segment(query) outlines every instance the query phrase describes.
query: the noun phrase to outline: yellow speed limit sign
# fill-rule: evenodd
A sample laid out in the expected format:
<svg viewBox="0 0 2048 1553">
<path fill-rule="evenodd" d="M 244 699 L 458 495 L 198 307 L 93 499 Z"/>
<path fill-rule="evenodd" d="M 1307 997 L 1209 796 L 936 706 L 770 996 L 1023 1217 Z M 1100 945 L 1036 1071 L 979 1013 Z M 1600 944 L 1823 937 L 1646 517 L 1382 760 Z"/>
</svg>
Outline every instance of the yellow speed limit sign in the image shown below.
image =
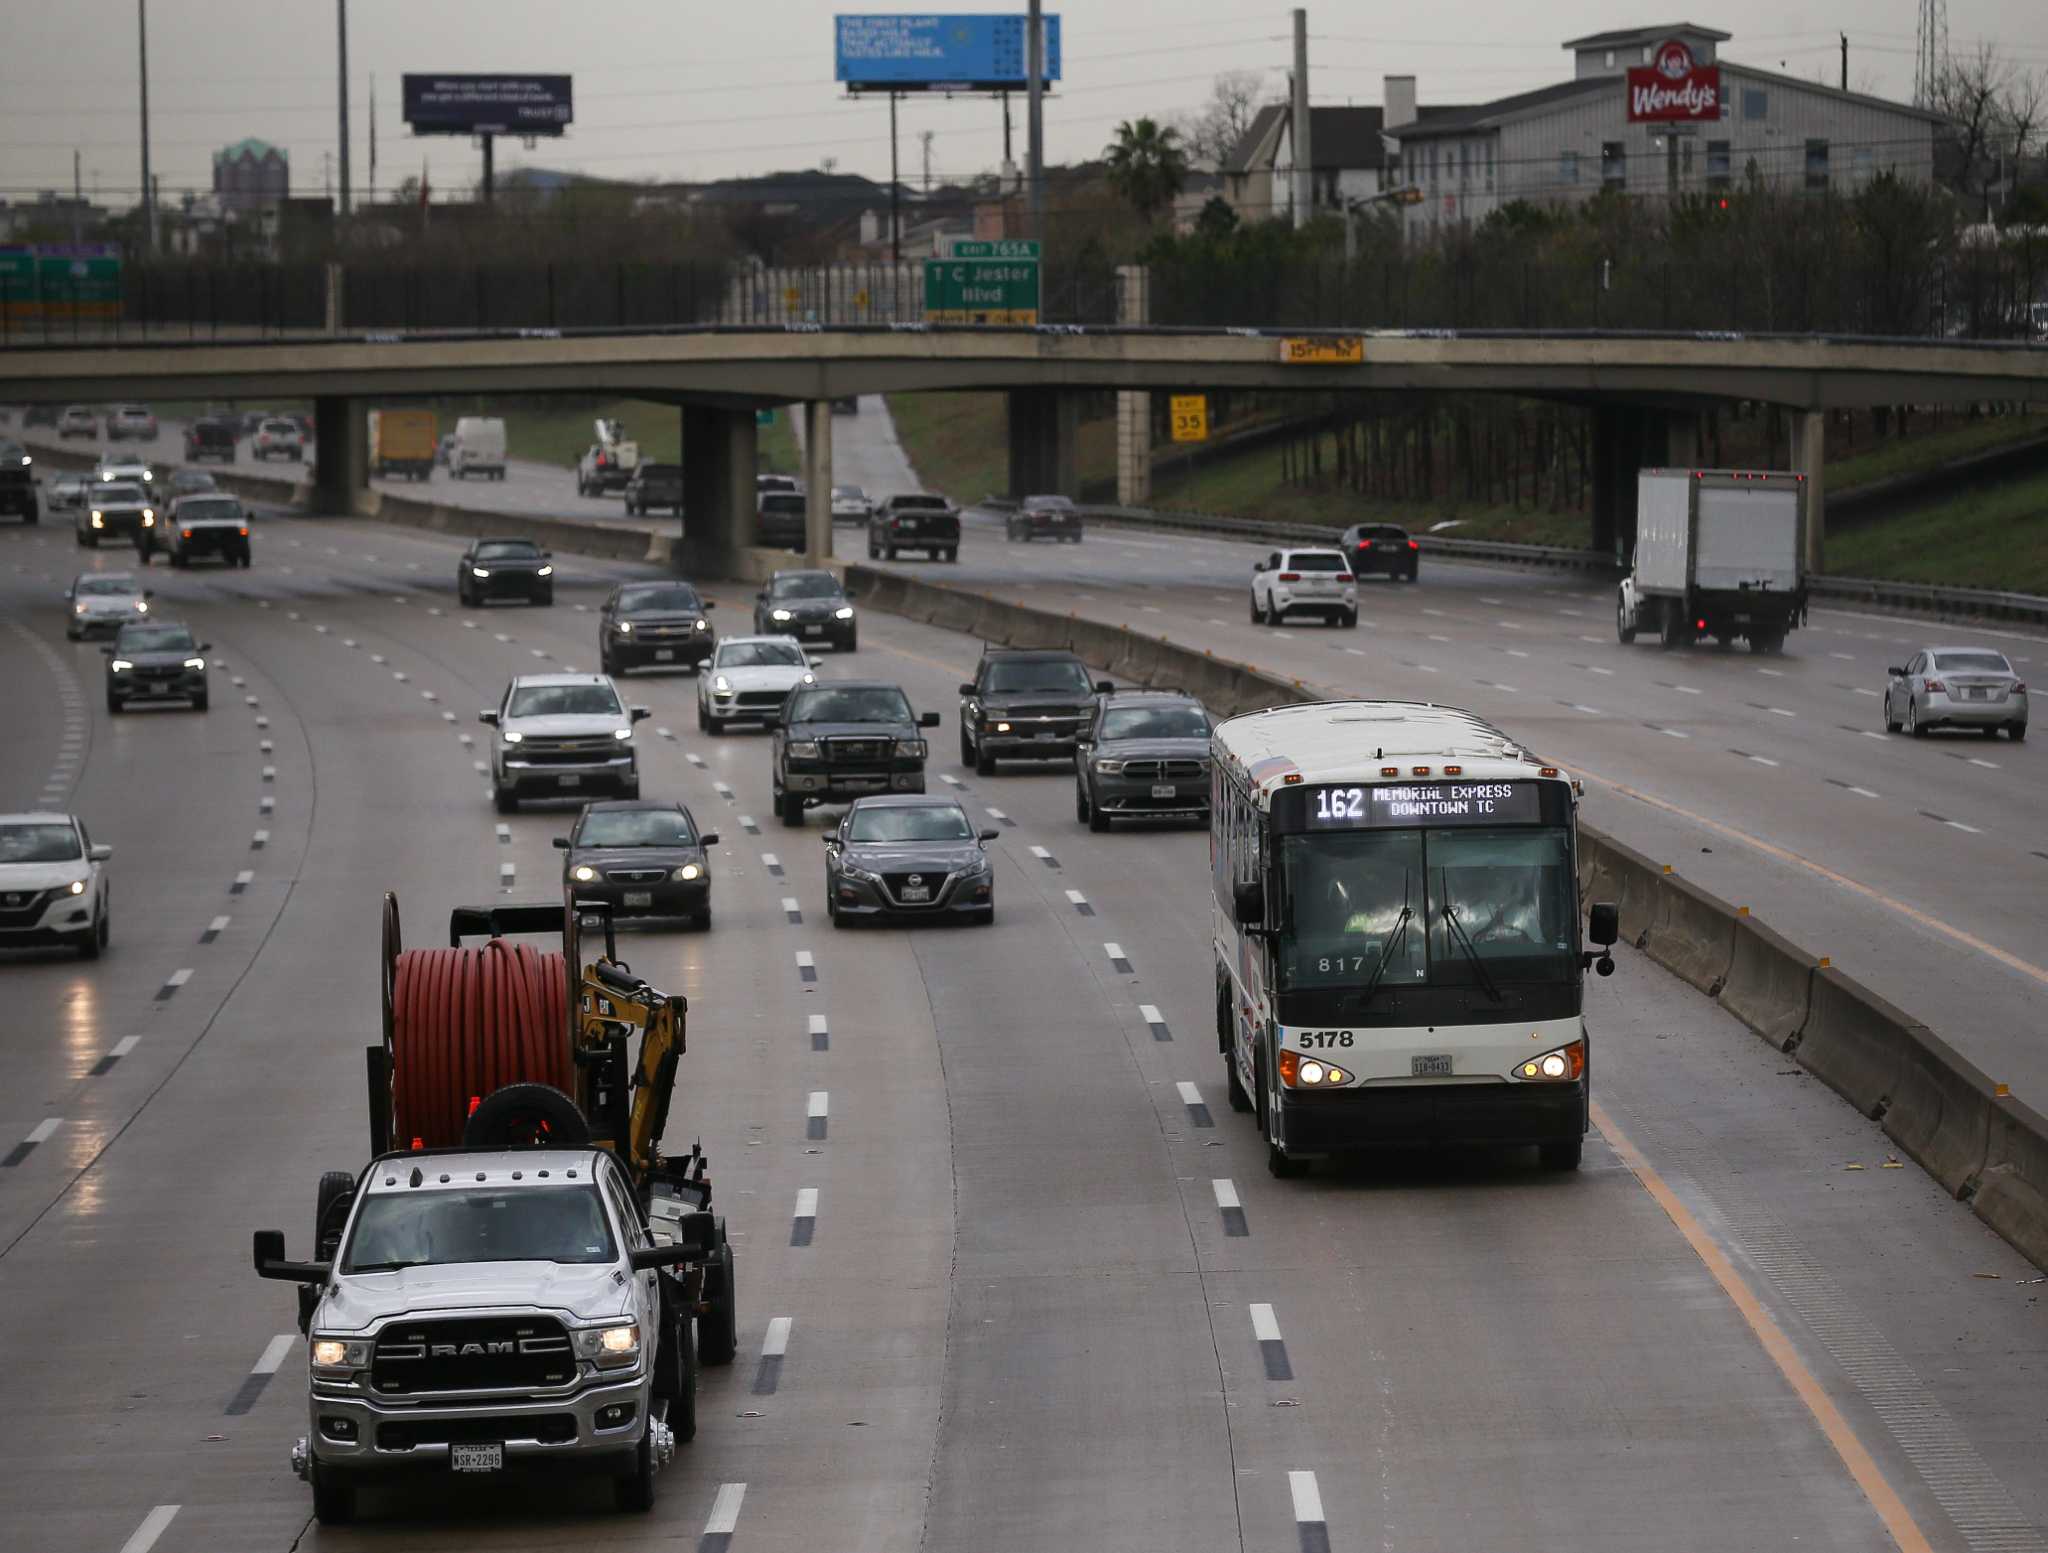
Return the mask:
<svg viewBox="0 0 2048 1553">
<path fill-rule="evenodd" d="M 1208 419 L 1205 395 L 1172 395 L 1170 401 L 1172 440 L 1176 442 L 1206 442 L 1208 435 Z"/>
<path fill-rule="evenodd" d="M 1354 336 L 1312 338 L 1290 337 L 1282 340 L 1281 358 L 1284 363 L 1326 365 L 1361 364 L 1364 359 L 1362 338 Z"/>
</svg>

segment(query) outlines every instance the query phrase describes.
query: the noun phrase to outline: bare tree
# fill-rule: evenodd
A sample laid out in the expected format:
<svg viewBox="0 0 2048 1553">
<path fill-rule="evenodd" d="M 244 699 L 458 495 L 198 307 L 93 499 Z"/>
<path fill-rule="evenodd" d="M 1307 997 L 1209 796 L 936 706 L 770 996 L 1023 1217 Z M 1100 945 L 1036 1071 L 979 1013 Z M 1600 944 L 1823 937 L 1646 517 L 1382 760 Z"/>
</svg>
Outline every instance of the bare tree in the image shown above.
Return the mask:
<svg viewBox="0 0 2048 1553">
<path fill-rule="evenodd" d="M 1968 56 L 1952 56 L 1937 78 L 1929 105 L 1947 120 L 1947 144 L 1938 157 L 1939 174 L 1972 201 L 1972 214 L 1984 214 L 2000 150 L 2006 138 L 2007 98 L 2013 84 L 2014 68 L 2000 57 L 1992 43 L 1984 42 Z"/>
<path fill-rule="evenodd" d="M 1209 97 L 1200 108 L 1177 118 L 1173 123 L 1193 165 L 1214 171 L 1224 166 L 1237 148 L 1257 114 L 1263 92 L 1264 73 L 1253 70 L 1230 70 L 1215 76 Z"/>
</svg>

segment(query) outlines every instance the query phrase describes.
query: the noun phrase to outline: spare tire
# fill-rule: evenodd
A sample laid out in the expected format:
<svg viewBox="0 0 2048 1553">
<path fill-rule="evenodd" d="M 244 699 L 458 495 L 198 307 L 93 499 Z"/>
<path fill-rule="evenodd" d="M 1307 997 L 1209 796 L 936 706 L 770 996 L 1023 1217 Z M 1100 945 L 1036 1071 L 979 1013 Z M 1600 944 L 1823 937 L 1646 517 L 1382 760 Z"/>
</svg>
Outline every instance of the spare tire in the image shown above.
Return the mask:
<svg viewBox="0 0 2048 1553">
<path fill-rule="evenodd" d="M 589 1124 L 572 1098 L 561 1090 L 546 1084 L 528 1082 L 505 1085 L 485 1097 L 467 1119 L 462 1140 L 465 1148 L 584 1147 L 590 1143 Z"/>
</svg>

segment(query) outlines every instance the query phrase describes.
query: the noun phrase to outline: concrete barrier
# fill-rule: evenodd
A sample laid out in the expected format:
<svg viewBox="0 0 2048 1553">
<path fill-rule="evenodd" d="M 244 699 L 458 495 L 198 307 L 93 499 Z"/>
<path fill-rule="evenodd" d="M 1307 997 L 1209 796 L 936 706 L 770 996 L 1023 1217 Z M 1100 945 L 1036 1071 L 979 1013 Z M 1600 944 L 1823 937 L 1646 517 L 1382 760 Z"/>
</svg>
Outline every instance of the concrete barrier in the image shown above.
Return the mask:
<svg viewBox="0 0 2048 1553">
<path fill-rule="evenodd" d="M 1881 1123 L 1886 1135 L 1956 1197 L 1967 1198 L 1975 1194 L 1989 1147 L 1995 1086 L 1983 1073 L 1932 1032 L 1922 1029 L 1902 1047 L 1901 1061 Z"/>
<path fill-rule="evenodd" d="M 1736 913 L 1734 907 L 1676 875 L 1663 875 L 1663 904 L 1644 942 L 1645 952 L 1658 963 L 1710 997 L 1718 994 L 1726 980 L 1732 957 Z"/>
<path fill-rule="evenodd" d="M 1593 877 L 1585 899 L 1616 904 L 1622 942 L 1641 948 L 1662 909 L 1664 866 L 1590 827 L 1580 826 L 1581 849 L 1591 840 L 1595 854 Z"/>
<path fill-rule="evenodd" d="M 1971 1203 L 1973 1210 L 1988 1225 L 2040 1264 L 2048 1265 L 2048 1118 L 2010 1096 L 1996 1099 L 1990 1122 L 1986 1162 Z"/>
<path fill-rule="evenodd" d="M 1797 1041 L 1790 1049 L 1798 1063 L 1868 1117 L 1880 1118 L 1889 1106 L 1906 1050 L 1915 1040 L 1930 1034 L 1924 1026 L 1838 969 L 1826 966 L 1812 973 L 1809 1014 Z"/>
<path fill-rule="evenodd" d="M 1808 1016 L 1813 975 L 1818 965 L 1815 957 L 1754 918 L 1743 915 L 1734 921 L 1733 948 L 1726 981 L 1719 994 L 1720 1003 L 1773 1047 L 1783 1050 L 1798 1039 Z"/>
</svg>

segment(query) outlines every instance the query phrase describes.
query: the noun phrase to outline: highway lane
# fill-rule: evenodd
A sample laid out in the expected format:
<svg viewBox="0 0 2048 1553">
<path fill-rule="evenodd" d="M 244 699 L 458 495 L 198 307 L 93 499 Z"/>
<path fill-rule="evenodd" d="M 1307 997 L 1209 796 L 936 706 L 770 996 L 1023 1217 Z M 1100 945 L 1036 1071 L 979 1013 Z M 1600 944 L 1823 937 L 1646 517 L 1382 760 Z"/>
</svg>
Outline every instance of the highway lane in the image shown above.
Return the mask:
<svg viewBox="0 0 2048 1553">
<path fill-rule="evenodd" d="M 654 707 L 648 766 L 722 832 L 718 927 L 709 936 L 630 933 L 627 957 L 695 1000 L 677 1124 L 704 1132 L 747 1257 L 741 1368 L 708 1387 L 704 1425 L 649 1523 L 612 1518 L 599 1497 L 387 1495 L 378 1525 L 303 1545 L 667 1546 L 706 1525 L 721 1484 L 747 1481 L 735 1546 L 933 1546 L 1281 1546 L 1302 1503 L 1292 1472 L 1312 1472 L 1334 1546 L 1507 1546 L 1530 1524 L 1604 1546 L 1875 1545 L 1882 1533 L 1820 1434 L 1660 1210 L 1598 1141 L 1577 1180 L 1540 1178 L 1522 1161 L 1413 1161 L 1286 1184 L 1267 1180 L 1251 1127 L 1224 1110 L 1210 1021 L 1202 836 L 1192 831 L 1087 836 L 1057 772 L 977 777 L 937 761 L 972 806 L 1005 815 L 994 930 L 832 933 L 819 918 L 818 819 L 796 833 L 767 823 L 764 740 L 694 735 L 687 675 L 631 678 L 628 696 Z M 107 1317 L 129 1365 L 151 1352 L 153 1326 L 184 1333 L 164 1398 L 134 1400 L 123 1364 L 37 1368 L 26 1415 L 86 1366 L 106 1376 L 72 1405 L 81 1427 L 125 1404 L 141 1467 L 74 1545 L 114 1547 L 155 1503 L 184 1504 L 161 1547 L 283 1547 L 306 1512 L 281 1450 L 298 1425 L 291 1360 L 243 1418 L 217 1414 L 289 1315 L 288 1294 L 246 1275 L 246 1229 L 279 1221 L 298 1245 L 314 1172 L 359 1151 L 357 1048 L 373 1018 L 374 894 L 397 883 L 414 943 L 434 935 L 432 902 L 492 890 L 510 860 L 518 896 L 551 877 L 566 809 L 521 812 L 502 841 L 461 736 L 510 671 L 590 660 L 598 585 L 630 568 L 572 565 L 556 610 L 457 610 L 445 580 L 452 547 L 367 526 L 277 522 L 253 571 L 159 576 L 180 607 L 243 641 L 309 724 L 321 804 L 281 929 L 212 1038 L 233 1041 L 158 1097 L 166 1118 L 238 1118 L 221 1190 L 198 1199 L 171 1184 L 218 1135 L 144 1119 L 33 1236 L 27 1276 L 0 1257 L 0 1276 L 41 1320 L 115 1282 L 132 1238 L 151 1236 L 150 1323 Z M 2041 1422 L 2027 1401 L 2043 1355 L 2016 1259 L 1914 1170 L 1881 1172 L 1882 1139 L 1719 1014 L 1631 956 L 1592 1001 L 1603 1098 L 1701 1219 L 1722 1234 L 1937 1546 L 1961 1546 L 1983 1482 L 2038 1526 Z M 944 632 L 873 618 L 847 671 L 899 673 L 919 706 L 945 707 L 975 648 Z M 18 1432 L 1 1454 L 0 1513 L 46 1513 L 83 1471 Z M 776 1314 L 793 1318 L 779 1391 L 752 1398 L 750 1363 Z M 1296 1380 L 1269 1382 L 1252 1307 L 1269 1305 Z M 787 1246 L 791 1207 L 806 1186 L 820 1192 L 814 1245 Z M 1252 1233 L 1225 1235 L 1215 1181 L 1239 1193 Z M 1899 1361 L 1880 1396 L 1860 1387 L 1874 1342 Z M 829 1094 L 828 1141 L 803 1140 L 805 1098 Z M 1214 1109 L 1201 1128 L 1180 1097 L 1186 1082 Z M 1961 1443 L 1920 1432 L 1930 1401 Z M 819 970 L 810 993 L 794 971 L 799 948 Z M 1129 955 L 1132 976 L 1111 971 L 1105 941 Z"/>
</svg>

